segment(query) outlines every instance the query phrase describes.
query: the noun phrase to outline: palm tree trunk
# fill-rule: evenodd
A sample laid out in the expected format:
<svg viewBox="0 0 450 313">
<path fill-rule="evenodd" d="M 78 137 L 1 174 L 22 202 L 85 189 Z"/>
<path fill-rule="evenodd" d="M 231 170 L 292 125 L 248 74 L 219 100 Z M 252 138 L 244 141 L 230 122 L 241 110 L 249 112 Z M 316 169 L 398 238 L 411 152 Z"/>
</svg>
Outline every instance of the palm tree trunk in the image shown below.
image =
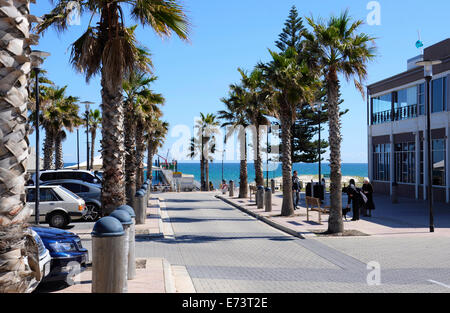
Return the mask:
<svg viewBox="0 0 450 313">
<path fill-rule="evenodd" d="M 330 212 L 328 224 L 328 232 L 333 233 L 341 233 L 344 229 L 342 218 L 342 190 L 341 183 L 342 179 L 341 166 L 341 155 L 340 151 L 341 141 L 340 122 L 338 96 L 339 94 L 339 81 L 336 75 L 330 75 L 332 79 L 328 79 L 328 102 L 329 135 L 330 157 Z"/>
<path fill-rule="evenodd" d="M 136 127 L 135 121 L 133 119 L 134 114 L 131 111 L 129 105 L 126 109 L 126 112 L 124 122 L 124 142 L 126 154 L 125 155 L 125 184 L 127 204 L 133 207 L 133 198 L 135 194 L 136 190 L 136 149 L 135 141 Z"/>
<path fill-rule="evenodd" d="M 281 124 L 282 136 L 281 140 L 282 150 L 282 170 L 283 192 L 283 197 L 281 213 L 282 216 L 290 216 L 294 214 L 293 202 L 292 187 L 292 180 L 291 173 L 292 169 L 291 148 L 291 138 L 292 118 L 292 114 L 288 108 L 282 108 L 281 113 Z M 285 105 L 288 106 L 287 102 Z"/>
<path fill-rule="evenodd" d="M 125 182 L 124 171 L 124 157 L 125 153 L 124 146 L 124 128 L 123 123 L 124 121 L 122 99 L 122 92 L 121 83 L 114 86 L 106 82 L 108 73 L 105 69 L 102 69 L 102 77 L 101 81 L 102 89 L 102 120 L 103 124 L 102 131 L 102 139 L 101 143 L 102 149 L 103 169 L 102 206 L 103 215 L 108 215 L 119 206 L 125 204 L 126 199 L 124 186 Z"/>
<path fill-rule="evenodd" d="M 0 87 L 0 127 L 1 131 L 0 142 L 0 158 L 3 162 L 0 171 L 0 293 L 30 292 L 36 287 L 38 267 L 38 248 L 30 236 L 30 231 L 26 223 L 32 211 L 30 207 L 25 206 L 25 176 L 27 169 L 27 162 L 30 151 L 28 146 L 27 131 L 27 83 L 31 66 L 29 57 L 30 49 L 29 45 L 34 43 L 29 38 L 28 31 L 30 27 L 28 11 L 29 1 L 2 1 L 0 5 L 3 17 L 0 21 L 0 29 L 6 34 L 0 43 L 2 71 L 0 71 L 0 79 L 2 83 Z"/>
<path fill-rule="evenodd" d="M 55 141 L 55 169 L 62 169 L 64 166 L 63 157 L 62 140 L 62 136 L 61 132 L 56 136 Z"/>
<path fill-rule="evenodd" d="M 136 178 L 136 190 L 142 186 L 144 177 L 144 168 L 143 164 L 145 147 L 145 142 L 143 134 L 143 127 L 139 122 L 136 128 L 135 138 L 136 142 L 136 167 L 137 171 Z"/>
<path fill-rule="evenodd" d="M 147 178 L 150 182 L 150 184 L 151 184 L 153 176 L 152 169 L 152 162 L 154 155 L 154 148 L 152 143 L 150 139 L 147 143 Z"/>
<path fill-rule="evenodd" d="M 90 165 L 93 169 L 94 161 L 95 146 L 96 132 L 96 128 L 92 128 L 92 126 L 90 130 L 91 134 L 91 144 L 90 155 L 91 153 L 90 160 Z"/>
<path fill-rule="evenodd" d="M 260 141 L 261 139 L 259 130 L 259 126 L 260 125 L 256 124 L 256 140 L 255 144 L 256 148 L 255 150 L 256 156 L 254 165 L 255 171 L 255 180 L 256 186 L 263 186 L 264 184 L 264 180 L 262 168 L 262 163 L 260 147 Z"/>
<path fill-rule="evenodd" d="M 209 184 L 209 161 L 206 157 L 205 162 L 205 189 L 206 191 L 210 191 Z"/>
<path fill-rule="evenodd" d="M 54 147 L 54 137 L 51 131 L 46 129 L 45 134 L 44 145 L 43 149 L 44 159 L 44 165 L 43 163 L 44 170 L 47 170 L 52 169 L 53 165 Z"/>
<path fill-rule="evenodd" d="M 204 165 L 204 159 L 205 158 L 201 157 L 200 162 L 201 179 L 201 191 L 205 191 L 205 177 L 204 168 L 205 170 Z"/>
<path fill-rule="evenodd" d="M 248 183 L 247 162 L 247 137 L 245 131 L 245 129 L 243 129 L 243 137 L 244 135 L 243 145 L 245 146 L 240 148 L 241 153 L 240 170 L 240 174 L 239 193 L 239 198 L 247 198 L 248 196 Z"/>
</svg>

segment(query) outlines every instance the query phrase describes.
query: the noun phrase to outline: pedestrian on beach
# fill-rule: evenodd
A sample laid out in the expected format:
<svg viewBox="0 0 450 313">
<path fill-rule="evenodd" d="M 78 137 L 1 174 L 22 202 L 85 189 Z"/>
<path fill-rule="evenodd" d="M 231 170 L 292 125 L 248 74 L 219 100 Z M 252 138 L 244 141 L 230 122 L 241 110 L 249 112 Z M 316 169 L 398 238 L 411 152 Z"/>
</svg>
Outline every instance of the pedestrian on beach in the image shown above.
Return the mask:
<svg viewBox="0 0 450 313">
<path fill-rule="evenodd" d="M 209 189 L 210 191 L 214 191 L 214 187 L 212 182 L 210 180 L 209 185 Z"/>
<path fill-rule="evenodd" d="M 296 171 L 293 172 L 292 183 L 293 197 L 295 198 L 293 199 L 294 205 L 294 210 L 296 210 L 298 206 L 300 198 L 301 184 L 301 182 L 298 176 L 298 172 Z"/>
<path fill-rule="evenodd" d="M 367 197 L 367 201 L 364 207 L 365 207 L 365 215 L 362 216 L 366 216 L 371 217 L 371 211 L 375 209 L 375 207 L 373 199 L 373 188 L 368 178 L 364 178 L 364 183 L 362 187 L 362 190 L 366 197 Z M 367 213 L 368 211 L 368 215 Z"/>
<path fill-rule="evenodd" d="M 228 190 L 228 186 L 225 180 L 222 180 L 222 183 L 220 187 L 222 191 L 222 194 L 225 194 Z"/>
<path fill-rule="evenodd" d="M 364 206 L 367 199 L 362 192 L 360 188 L 357 188 L 354 179 L 349 180 L 349 185 L 346 189 L 347 195 L 348 195 L 348 199 L 347 208 L 349 208 L 350 203 L 352 203 L 352 207 L 353 215 L 352 221 L 356 221 L 360 219 L 360 211 L 362 206 Z"/>
</svg>

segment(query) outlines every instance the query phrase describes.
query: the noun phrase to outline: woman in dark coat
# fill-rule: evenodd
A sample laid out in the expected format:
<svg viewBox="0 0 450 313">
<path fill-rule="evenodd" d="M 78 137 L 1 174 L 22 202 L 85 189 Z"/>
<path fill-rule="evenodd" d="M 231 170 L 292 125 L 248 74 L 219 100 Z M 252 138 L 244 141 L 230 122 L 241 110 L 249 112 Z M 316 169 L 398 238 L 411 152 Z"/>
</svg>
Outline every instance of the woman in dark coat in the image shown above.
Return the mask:
<svg viewBox="0 0 450 313">
<path fill-rule="evenodd" d="M 368 210 L 368 214 L 367 216 L 371 217 L 371 211 L 375 209 L 375 206 L 373 200 L 373 188 L 371 184 L 370 183 L 369 179 L 366 178 L 362 187 L 362 190 L 365 195 L 367 198 L 367 203 L 365 204 L 365 208 L 367 212 Z"/>
<path fill-rule="evenodd" d="M 348 199 L 347 208 L 349 208 L 350 203 L 352 203 L 352 207 L 353 215 L 352 221 L 355 221 L 360 219 L 360 209 L 363 203 L 362 198 L 360 194 L 360 190 L 356 187 L 354 179 L 349 180 L 349 185 L 346 189 L 347 195 L 348 195 Z"/>
</svg>

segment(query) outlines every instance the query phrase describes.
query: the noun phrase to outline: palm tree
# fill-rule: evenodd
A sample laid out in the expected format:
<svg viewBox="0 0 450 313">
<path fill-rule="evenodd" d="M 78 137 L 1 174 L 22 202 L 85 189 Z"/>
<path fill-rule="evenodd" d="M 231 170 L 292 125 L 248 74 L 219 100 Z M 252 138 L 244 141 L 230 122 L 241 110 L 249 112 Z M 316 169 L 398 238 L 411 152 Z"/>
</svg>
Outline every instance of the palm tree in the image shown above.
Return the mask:
<svg viewBox="0 0 450 313">
<path fill-rule="evenodd" d="M 2 163 L 0 171 L 0 293 L 31 292 L 36 286 L 38 279 L 36 275 L 36 266 L 39 260 L 37 246 L 34 242 L 26 222 L 32 212 L 31 208 L 25 205 L 25 177 L 27 169 L 27 160 L 29 155 L 27 118 L 28 80 L 31 68 L 36 65 L 31 63 L 30 52 L 30 46 L 37 43 L 37 36 L 29 34 L 29 30 L 32 22 L 38 22 L 37 18 L 29 14 L 29 1 L 1 1 L 0 8 L 2 15 L 0 22 L 0 28 L 3 33 L 1 47 L 0 61 L 2 65 L 0 90 L 1 112 L 0 124 L 1 134 L 0 139 L 1 143 L 0 156 Z"/>
<path fill-rule="evenodd" d="M 191 141 L 190 153 L 189 156 L 193 159 L 196 155 L 200 155 L 201 181 L 201 191 L 209 191 L 209 162 L 212 162 L 213 160 L 212 154 L 214 154 L 216 150 L 215 140 L 215 136 L 219 131 L 219 123 L 216 119 L 215 115 L 210 113 L 206 114 L 200 113 L 200 119 L 196 123 L 195 128 L 197 128 L 197 135 L 192 138 Z M 197 140 L 194 138 L 199 138 Z"/>
<path fill-rule="evenodd" d="M 344 231 L 341 209 L 342 205 L 341 182 L 342 178 L 340 145 L 342 139 L 340 129 L 339 92 L 340 88 L 339 75 L 341 74 L 348 80 L 353 78 L 356 87 L 364 97 L 363 83 L 367 75 L 367 63 L 374 58 L 375 48 L 370 44 L 375 39 L 364 33 L 358 33 L 360 27 L 364 22 L 360 20 L 353 21 L 346 10 L 338 17 L 331 17 L 327 23 L 320 21 L 316 23 L 312 17 L 307 19 L 313 30 L 310 34 L 305 35 L 308 39 L 307 44 L 309 53 L 316 58 L 318 67 L 323 71 L 327 87 L 330 157 L 330 202 L 331 206 L 328 227 L 328 233 L 340 233 Z"/>
<path fill-rule="evenodd" d="M 144 181 L 144 167 L 143 163 L 147 140 L 146 141 L 145 133 L 153 127 L 153 122 L 162 117 L 162 113 L 158 105 L 162 105 L 165 101 L 164 97 L 160 94 L 154 93 L 151 90 L 146 97 L 142 99 L 141 105 L 137 108 L 136 113 L 136 122 L 137 124 L 135 136 L 136 146 L 136 188 L 140 187 Z"/>
<path fill-rule="evenodd" d="M 163 146 L 163 143 L 168 132 L 169 125 L 167 122 L 157 119 L 152 121 L 152 124 L 147 131 L 145 137 L 147 144 L 147 179 L 151 182 L 153 177 L 152 174 L 152 162 L 154 156 L 159 148 Z"/>
<path fill-rule="evenodd" d="M 273 60 L 266 64 L 260 63 L 258 67 L 262 72 L 265 79 L 266 88 L 270 92 L 271 104 L 271 109 L 275 117 L 279 118 L 281 125 L 282 168 L 283 184 L 283 198 L 281 216 L 289 216 L 294 213 L 292 193 L 292 186 L 291 173 L 292 169 L 291 148 L 291 128 L 296 116 L 296 108 L 301 106 L 313 98 L 314 92 L 318 86 L 317 80 L 307 65 L 305 60 L 300 60 L 297 52 L 293 47 L 289 47 L 286 51 L 279 54 L 269 50 Z"/>
<path fill-rule="evenodd" d="M 135 27 L 127 28 L 124 22 L 126 17 L 123 13 L 122 6 L 128 6 L 132 18 L 143 26 L 150 26 L 159 35 L 163 37 L 170 37 L 173 31 L 180 39 L 187 40 L 189 24 L 180 4 L 173 0 L 132 0 L 128 1 L 98 0 L 86 1 L 76 0 L 81 6 L 81 11 L 93 15 L 97 14 L 100 18 L 96 26 L 89 24 L 85 33 L 72 44 L 70 61 L 75 68 L 86 75 L 86 80 L 97 74 L 101 74 L 102 114 L 102 144 L 103 174 L 102 207 L 104 215 L 108 215 L 116 208 L 125 203 L 124 174 L 124 138 L 123 123 L 124 115 L 122 101 L 122 79 L 137 68 L 149 71 L 149 64 L 142 61 L 135 36 Z M 48 14 L 44 15 L 44 22 L 39 25 L 38 31 L 42 32 L 52 26 L 61 31 L 68 29 L 67 20 L 70 10 L 66 10 L 67 4 L 74 0 L 60 0 L 55 3 L 55 8 Z"/>
<path fill-rule="evenodd" d="M 101 125 L 102 122 L 101 113 L 99 109 L 92 110 L 92 108 L 89 113 L 89 117 L 88 121 L 89 125 L 89 129 L 91 136 L 91 147 L 90 152 L 91 154 L 90 158 L 90 162 L 91 166 L 93 165 L 94 161 L 95 146 L 95 142 L 97 130 Z"/>
<path fill-rule="evenodd" d="M 230 135 L 234 132 L 239 131 L 238 137 L 240 141 L 240 169 L 239 198 L 248 198 L 248 184 L 247 161 L 247 142 L 246 129 L 250 124 L 246 110 L 245 101 L 245 91 L 241 86 L 232 84 L 230 86 L 230 90 L 228 98 L 222 98 L 221 100 L 227 108 L 218 112 L 219 118 L 226 121 L 220 126 L 224 127 L 231 126 L 231 130 L 226 136 Z"/>
<path fill-rule="evenodd" d="M 256 186 L 264 186 L 264 178 L 262 169 L 261 146 L 261 134 L 260 129 L 262 125 L 267 125 L 270 123 L 266 116 L 269 113 L 265 104 L 268 94 L 263 88 L 263 80 L 262 73 L 259 69 L 255 68 L 249 75 L 241 69 L 238 69 L 242 77 L 241 77 L 242 85 L 245 89 L 244 101 L 245 109 L 244 111 L 247 116 L 249 121 L 256 131 L 252 136 L 254 145 L 254 154 L 255 180 Z"/>
</svg>

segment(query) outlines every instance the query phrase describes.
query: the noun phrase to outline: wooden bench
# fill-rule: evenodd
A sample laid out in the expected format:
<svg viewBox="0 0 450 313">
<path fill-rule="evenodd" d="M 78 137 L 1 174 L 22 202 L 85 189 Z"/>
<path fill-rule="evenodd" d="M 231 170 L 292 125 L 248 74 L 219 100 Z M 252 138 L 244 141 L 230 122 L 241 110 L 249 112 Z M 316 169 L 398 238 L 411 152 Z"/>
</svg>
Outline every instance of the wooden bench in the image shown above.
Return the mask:
<svg viewBox="0 0 450 313">
<path fill-rule="evenodd" d="M 312 197 L 306 196 L 305 200 L 306 200 L 307 217 L 307 221 L 309 221 L 309 211 L 314 211 L 318 212 L 319 222 L 319 224 L 323 224 L 321 222 L 321 215 L 324 214 L 329 214 L 329 206 L 321 207 L 320 199 Z"/>
<path fill-rule="evenodd" d="M 250 200 L 250 202 L 252 198 L 252 194 L 256 195 L 254 196 L 256 197 L 257 188 L 256 185 L 249 185 Z M 255 197 L 255 201 L 256 199 Z"/>
</svg>

